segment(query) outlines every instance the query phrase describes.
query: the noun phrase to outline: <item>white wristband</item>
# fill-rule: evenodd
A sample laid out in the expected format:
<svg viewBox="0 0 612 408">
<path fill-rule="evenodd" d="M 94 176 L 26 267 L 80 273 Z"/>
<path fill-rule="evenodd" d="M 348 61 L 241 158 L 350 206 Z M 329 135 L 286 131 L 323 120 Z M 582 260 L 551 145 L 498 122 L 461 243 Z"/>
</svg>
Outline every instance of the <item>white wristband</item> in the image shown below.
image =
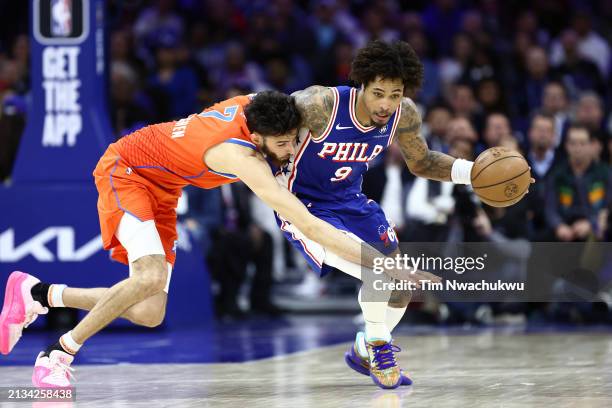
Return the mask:
<svg viewBox="0 0 612 408">
<path fill-rule="evenodd" d="M 462 159 L 456 159 L 453 163 L 451 171 L 451 181 L 456 184 L 462 184 L 471 185 L 471 172 L 474 162 Z"/>
</svg>

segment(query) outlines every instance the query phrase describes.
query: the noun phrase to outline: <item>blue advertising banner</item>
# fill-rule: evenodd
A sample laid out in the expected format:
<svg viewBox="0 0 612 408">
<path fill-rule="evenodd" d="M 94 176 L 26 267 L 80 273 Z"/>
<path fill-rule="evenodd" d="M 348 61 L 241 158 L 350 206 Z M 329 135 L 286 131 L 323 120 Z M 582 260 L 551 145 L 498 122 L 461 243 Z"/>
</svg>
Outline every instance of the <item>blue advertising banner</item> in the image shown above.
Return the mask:
<svg viewBox="0 0 612 408">
<path fill-rule="evenodd" d="M 63 283 L 73 287 L 108 287 L 128 277 L 128 266 L 110 260 L 108 251 L 103 250 L 96 208 L 97 192 L 92 182 L 89 186 L 79 185 L 50 186 L 46 187 L 14 186 L 8 189 L 0 189 L 0 242 L 0 282 L 4 282 L 12 270 L 20 270 L 34 275 L 43 281 L 51 283 Z M 171 283 L 166 321 L 167 325 L 206 324 L 212 317 L 209 279 L 200 249 L 183 229 L 179 229 L 179 244 L 177 250 L 177 259 Z M 194 314 L 194 299 L 197 299 L 198 312 Z"/>
<path fill-rule="evenodd" d="M 13 173 L 13 180 L 18 183 L 28 181 L 90 181 L 92 172 L 99 157 L 112 139 L 112 133 L 107 114 L 106 60 L 105 53 L 104 0 L 33 0 L 31 12 L 31 96 L 32 104 L 28 112 L 28 120 Z"/>
<path fill-rule="evenodd" d="M 113 138 L 106 106 L 106 67 L 104 48 L 104 0 L 32 0 L 31 19 L 31 96 L 26 129 L 23 135 L 10 186 L 0 186 L 0 284 L 4 284 L 11 271 L 20 270 L 30 273 L 49 283 L 63 283 L 75 287 L 108 287 L 128 277 L 128 266 L 111 261 L 107 252 L 103 250 L 96 205 L 98 196 L 92 174 L 97 161 Z M 212 304 L 208 276 L 200 248 L 192 244 L 189 235 L 181 234 L 166 316 L 166 326 L 186 324 L 207 324 L 212 318 Z M 194 314 L 194 299 L 197 299 L 198 309 Z"/>
</svg>

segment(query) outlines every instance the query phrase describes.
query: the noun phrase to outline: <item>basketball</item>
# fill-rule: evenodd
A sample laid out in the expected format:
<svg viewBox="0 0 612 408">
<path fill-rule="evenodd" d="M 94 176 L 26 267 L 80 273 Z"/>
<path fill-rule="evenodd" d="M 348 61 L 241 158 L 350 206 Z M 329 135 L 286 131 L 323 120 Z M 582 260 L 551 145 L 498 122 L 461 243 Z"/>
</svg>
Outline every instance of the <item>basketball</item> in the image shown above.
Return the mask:
<svg viewBox="0 0 612 408">
<path fill-rule="evenodd" d="M 473 190 L 484 203 L 494 207 L 506 207 L 514 204 L 521 200 L 523 196 L 527 193 L 531 180 L 531 176 L 529 166 L 527 162 L 521 154 L 513 150 L 502 147 L 493 147 L 482 152 L 477 158 L 471 172 L 471 179 Z"/>
</svg>

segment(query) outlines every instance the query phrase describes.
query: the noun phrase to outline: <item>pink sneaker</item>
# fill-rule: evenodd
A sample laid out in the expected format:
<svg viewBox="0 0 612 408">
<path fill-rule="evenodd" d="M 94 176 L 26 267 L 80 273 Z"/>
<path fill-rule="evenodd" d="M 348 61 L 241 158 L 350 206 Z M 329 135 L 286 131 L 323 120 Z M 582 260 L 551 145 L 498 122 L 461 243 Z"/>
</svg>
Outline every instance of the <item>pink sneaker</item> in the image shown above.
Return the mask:
<svg viewBox="0 0 612 408">
<path fill-rule="evenodd" d="M 26 273 L 15 271 L 9 276 L 6 287 L 3 309 L 0 315 L 0 353 L 5 355 L 11 352 L 11 351 L 22 335 L 22 330 L 34 321 L 39 314 L 44 314 L 48 313 L 48 308 L 43 307 L 39 302 L 33 300 L 31 293 L 31 288 L 40 281 L 38 279 Z"/>
<path fill-rule="evenodd" d="M 75 379 L 73 374 L 74 368 L 70 367 L 75 357 L 59 350 L 52 350 L 49 356 L 43 356 L 43 352 L 39 353 L 35 363 L 34 371 L 32 377 L 32 382 L 34 386 L 41 388 L 70 388 L 71 384 L 70 380 Z"/>
</svg>

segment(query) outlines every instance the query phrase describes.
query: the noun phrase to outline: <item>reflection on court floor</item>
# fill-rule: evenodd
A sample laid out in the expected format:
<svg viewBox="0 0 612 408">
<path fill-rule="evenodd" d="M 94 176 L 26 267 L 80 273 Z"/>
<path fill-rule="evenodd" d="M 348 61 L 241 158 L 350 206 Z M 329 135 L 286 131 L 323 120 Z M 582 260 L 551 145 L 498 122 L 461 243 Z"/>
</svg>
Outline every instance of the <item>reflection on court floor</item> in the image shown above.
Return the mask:
<svg viewBox="0 0 612 408">
<path fill-rule="evenodd" d="M 179 350 L 196 331 L 188 331 L 182 334 L 108 333 L 91 346 L 87 356 L 94 363 L 98 354 L 99 364 L 77 364 L 77 406 L 143 406 L 278 407 L 492 407 L 612 407 L 612 336 L 606 331 L 526 333 L 522 330 L 473 330 L 441 331 L 422 328 L 404 330 L 395 340 L 404 350 L 398 355 L 402 366 L 416 382 L 413 386 L 387 391 L 377 389 L 368 377 L 357 374 L 344 365 L 343 354 L 350 344 L 353 328 L 349 317 L 329 319 L 301 318 L 271 330 L 260 321 L 260 326 L 231 332 L 219 327 L 190 340 L 189 349 Z M 0 367 L 0 386 L 28 386 L 31 374 L 31 366 L 7 366 L 4 358 Z M 31 334 L 33 339 L 18 345 L 13 363 L 19 364 L 21 358 L 33 358 L 37 334 Z M 206 360 L 202 354 L 198 358 L 190 349 L 203 351 L 210 346 L 209 341 L 217 342 L 207 353 L 209 361 L 243 361 L 205 364 L 186 362 L 190 359 Z M 186 364 L 162 364 L 164 350 L 175 360 Z M 148 354 L 151 360 L 148 364 L 134 363 Z M 246 352 L 259 359 L 240 358 Z M 258 348 L 267 350 L 264 359 Z M 181 337 L 183 343 L 172 344 Z M 243 346 L 251 343 L 251 351 Z M 299 345 L 288 346 L 291 341 Z"/>
</svg>

